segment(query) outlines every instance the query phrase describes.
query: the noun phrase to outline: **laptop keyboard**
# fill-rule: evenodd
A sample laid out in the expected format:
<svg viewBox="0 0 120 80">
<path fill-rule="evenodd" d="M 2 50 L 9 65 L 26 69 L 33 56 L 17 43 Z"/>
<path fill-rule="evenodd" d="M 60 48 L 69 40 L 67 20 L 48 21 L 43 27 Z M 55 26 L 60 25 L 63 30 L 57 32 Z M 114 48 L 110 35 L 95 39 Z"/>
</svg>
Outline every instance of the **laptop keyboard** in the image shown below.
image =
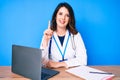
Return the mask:
<svg viewBox="0 0 120 80">
<path fill-rule="evenodd" d="M 52 77 L 59 73 L 60 72 L 55 70 L 44 68 L 42 66 L 41 76 L 41 80 L 47 80 Z"/>
<path fill-rule="evenodd" d="M 42 72 L 41 79 L 43 80 L 47 80 L 47 79 L 50 75 L 46 73 Z"/>
</svg>

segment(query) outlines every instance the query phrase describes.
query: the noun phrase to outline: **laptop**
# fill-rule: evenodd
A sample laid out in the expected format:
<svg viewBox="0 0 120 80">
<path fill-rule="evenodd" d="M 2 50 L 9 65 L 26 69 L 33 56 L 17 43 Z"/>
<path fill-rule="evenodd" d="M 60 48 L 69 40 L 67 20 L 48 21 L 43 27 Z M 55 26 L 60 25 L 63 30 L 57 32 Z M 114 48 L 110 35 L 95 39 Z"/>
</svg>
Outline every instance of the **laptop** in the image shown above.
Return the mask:
<svg viewBox="0 0 120 80">
<path fill-rule="evenodd" d="M 48 80 L 46 79 L 50 78 L 59 73 L 60 72 L 55 70 L 44 68 L 42 66 L 41 60 L 42 54 L 42 50 L 37 48 L 28 47 L 26 46 L 16 45 L 12 45 L 12 72 L 23 76 L 32 80 Z"/>
</svg>

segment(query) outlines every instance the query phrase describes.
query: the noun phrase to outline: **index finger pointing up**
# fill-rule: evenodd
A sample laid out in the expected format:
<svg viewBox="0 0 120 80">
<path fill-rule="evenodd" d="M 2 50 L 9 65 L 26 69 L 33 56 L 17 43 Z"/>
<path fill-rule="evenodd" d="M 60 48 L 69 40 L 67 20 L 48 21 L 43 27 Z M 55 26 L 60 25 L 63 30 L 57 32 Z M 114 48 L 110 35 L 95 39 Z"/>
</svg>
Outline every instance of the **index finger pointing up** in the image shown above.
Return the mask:
<svg viewBox="0 0 120 80">
<path fill-rule="evenodd" d="M 48 22 L 48 29 L 50 29 L 50 19 Z"/>
</svg>

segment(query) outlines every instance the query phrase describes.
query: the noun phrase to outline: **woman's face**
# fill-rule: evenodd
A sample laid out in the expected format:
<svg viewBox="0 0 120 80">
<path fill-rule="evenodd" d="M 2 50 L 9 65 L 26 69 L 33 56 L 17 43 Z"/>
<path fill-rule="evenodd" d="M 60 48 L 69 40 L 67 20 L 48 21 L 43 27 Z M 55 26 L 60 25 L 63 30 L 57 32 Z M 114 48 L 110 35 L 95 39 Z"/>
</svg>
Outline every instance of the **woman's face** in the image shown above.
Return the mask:
<svg viewBox="0 0 120 80">
<path fill-rule="evenodd" d="M 57 28 L 58 27 L 62 28 L 66 28 L 67 25 L 69 21 L 69 13 L 67 9 L 68 8 L 62 7 L 58 10 L 56 17 Z"/>
</svg>

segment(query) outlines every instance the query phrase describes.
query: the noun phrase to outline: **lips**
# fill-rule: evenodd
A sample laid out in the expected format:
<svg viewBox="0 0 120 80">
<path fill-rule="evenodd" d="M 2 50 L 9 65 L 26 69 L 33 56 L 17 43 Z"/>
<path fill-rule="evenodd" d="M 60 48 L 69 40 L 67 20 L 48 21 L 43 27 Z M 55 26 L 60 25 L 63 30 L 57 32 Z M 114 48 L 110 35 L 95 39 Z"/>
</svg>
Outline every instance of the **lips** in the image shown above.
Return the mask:
<svg viewBox="0 0 120 80">
<path fill-rule="evenodd" d="M 59 20 L 59 21 L 61 24 L 65 24 L 65 21 L 63 20 Z"/>
</svg>

